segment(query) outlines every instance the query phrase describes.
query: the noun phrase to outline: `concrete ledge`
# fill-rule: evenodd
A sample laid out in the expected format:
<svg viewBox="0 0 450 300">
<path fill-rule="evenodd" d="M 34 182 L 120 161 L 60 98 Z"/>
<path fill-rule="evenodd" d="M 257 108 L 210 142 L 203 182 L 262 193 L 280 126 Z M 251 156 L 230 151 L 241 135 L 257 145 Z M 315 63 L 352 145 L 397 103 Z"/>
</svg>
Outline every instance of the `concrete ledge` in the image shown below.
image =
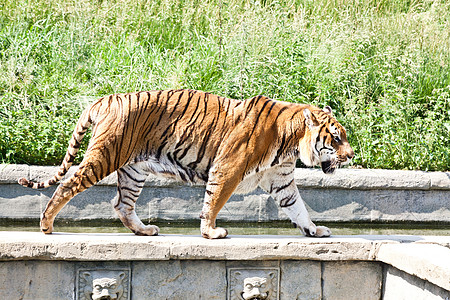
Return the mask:
<svg viewBox="0 0 450 300">
<path fill-rule="evenodd" d="M 450 197 L 450 172 L 432 172 L 408 171 L 341 169 L 333 175 L 326 175 L 318 169 L 296 169 L 295 181 L 313 219 L 318 222 L 427 222 L 450 223 L 450 208 L 448 204 Z M 154 176 L 149 176 L 137 204 L 137 213 L 142 219 L 157 220 L 197 220 L 203 204 L 204 186 L 191 186 Z M 24 165 L 0 165 L 0 218 L 27 219 L 37 219 L 56 188 L 41 190 L 32 190 L 17 185 L 17 178 L 25 177 L 34 180 L 46 180 L 56 172 L 57 167 L 28 166 Z M 87 191 L 76 196 L 59 214 L 58 219 L 78 220 L 89 219 L 108 220 L 117 218 L 110 204 L 116 195 L 116 177 L 115 172 Z M 257 190 L 247 195 L 233 195 L 219 214 L 219 219 L 229 221 L 263 222 L 287 219 L 276 203 L 262 190 Z M 77 167 L 71 167 L 69 175 L 75 171 Z"/>
<path fill-rule="evenodd" d="M 370 169 L 339 169 L 332 175 L 326 175 L 319 169 L 310 169 L 298 168 L 295 172 L 296 185 L 306 188 L 328 188 L 351 189 L 360 189 L 364 190 L 379 189 L 423 190 L 450 190 L 450 172 L 435 172 L 392 170 Z M 53 166 L 36 166 L 5 164 L 0 164 L 0 184 L 16 184 L 18 179 L 22 177 L 37 181 L 47 180 L 56 173 L 59 167 Z M 145 186 L 164 186 L 183 185 L 183 184 L 172 180 L 150 175 L 146 181 Z M 97 185 L 108 186 L 117 186 L 117 176 L 115 172 L 99 182 Z M 78 166 L 72 166 L 65 178 L 71 176 L 76 170 Z"/>
<path fill-rule="evenodd" d="M 400 236 L 339 236 L 321 239 L 287 236 L 234 236 L 221 240 L 209 240 L 196 236 L 165 235 L 152 237 L 142 237 L 129 234 L 92 234 L 58 233 L 46 236 L 41 233 L 21 232 L 0 232 L 0 261 L 75 261 L 110 262 L 142 261 L 239 261 L 243 263 L 251 261 L 311 261 L 330 262 L 361 261 L 387 264 L 409 274 L 429 282 L 445 290 L 450 291 L 450 237 Z"/>
<path fill-rule="evenodd" d="M 409 256 L 413 261 L 422 255 L 426 257 L 433 253 L 437 255 L 426 259 L 434 265 L 438 265 L 440 260 L 446 257 L 450 258 L 450 237 L 434 236 L 382 236 L 375 235 L 335 236 L 320 239 L 301 236 L 236 236 L 232 235 L 225 239 L 210 240 L 197 236 L 179 235 L 137 236 L 133 234 L 103 233 L 54 233 L 48 236 L 38 232 L 18 232 L 0 231 L 0 260 L 65 260 L 110 261 L 133 260 L 168 260 L 172 259 L 193 260 L 211 259 L 216 260 L 271 260 L 288 259 L 330 261 L 353 260 L 361 261 L 378 260 L 390 264 L 404 270 L 404 264 L 409 264 Z M 449 266 L 450 260 L 439 264 L 445 272 L 450 272 Z M 409 251 L 407 255 L 400 260 L 402 251 Z M 431 250 L 441 252 L 428 252 Z"/>
<path fill-rule="evenodd" d="M 380 245 L 386 243 L 399 243 L 402 239 L 390 239 L 386 236 L 360 236 L 338 237 L 323 239 L 315 239 L 298 236 L 231 236 L 225 239 L 217 240 L 208 240 L 199 236 L 165 235 L 149 237 L 138 237 L 132 234 L 97 234 L 55 233 L 51 235 L 45 235 L 33 232 L 0 232 L 0 260 L 24 260 L 28 259 L 41 260 L 77 260 L 100 261 L 141 260 L 168 260 L 172 259 L 193 260 L 209 259 L 216 260 L 270 260 L 289 259 L 334 261 L 339 260 L 373 260 Z"/>
</svg>

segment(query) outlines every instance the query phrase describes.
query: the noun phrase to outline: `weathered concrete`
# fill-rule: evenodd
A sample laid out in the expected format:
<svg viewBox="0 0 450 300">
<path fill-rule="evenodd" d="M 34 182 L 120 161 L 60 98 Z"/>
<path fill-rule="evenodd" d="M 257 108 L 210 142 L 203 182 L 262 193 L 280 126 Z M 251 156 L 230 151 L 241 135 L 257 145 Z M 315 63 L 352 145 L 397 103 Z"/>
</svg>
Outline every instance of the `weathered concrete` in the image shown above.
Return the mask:
<svg viewBox="0 0 450 300">
<path fill-rule="evenodd" d="M 450 223 L 450 172 L 435 172 L 341 169 L 333 175 L 326 175 L 318 169 L 296 169 L 295 179 L 301 194 L 307 205 L 312 218 L 317 221 L 363 221 L 367 222 L 380 221 L 441 222 Z M 157 220 L 197 220 L 202 207 L 204 187 L 184 185 L 173 181 L 153 176 L 149 176 L 137 204 L 138 215 L 144 219 Z M 37 219 L 54 191 L 55 187 L 44 190 L 32 190 L 17 185 L 17 178 L 24 177 L 36 180 L 46 180 L 56 172 L 57 167 L 47 167 L 16 165 L 0 165 L 0 218 L 29 219 Z M 61 211 L 58 218 L 75 220 L 90 219 L 118 219 L 110 203 L 116 195 L 116 176 L 114 172 L 95 186 L 78 195 Z M 259 189 L 248 195 L 233 195 L 219 215 L 219 219 L 229 221 L 267 221 L 287 219 L 278 206 L 267 194 Z M 68 174 L 73 173 L 77 167 L 72 167 Z"/>
<path fill-rule="evenodd" d="M 166 235 L 151 237 L 135 236 L 131 234 L 76 234 L 60 233 L 49 235 L 26 232 L 0 232 L 0 299 L 83 299 L 90 286 L 86 280 L 93 274 L 113 274 L 122 280 L 122 299 L 168 299 L 172 300 L 217 299 L 239 299 L 245 277 L 264 276 L 270 281 L 271 287 L 268 300 L 275 299 L 395 299 L 446 299 L 450 294 L 448 261 L 450 261 L 450 237 L 400 236 L 340 236 L 323 239 L 283 236 L 234 236 L 221 240 L 208 240 L 195 236 Z"/>
</svg>

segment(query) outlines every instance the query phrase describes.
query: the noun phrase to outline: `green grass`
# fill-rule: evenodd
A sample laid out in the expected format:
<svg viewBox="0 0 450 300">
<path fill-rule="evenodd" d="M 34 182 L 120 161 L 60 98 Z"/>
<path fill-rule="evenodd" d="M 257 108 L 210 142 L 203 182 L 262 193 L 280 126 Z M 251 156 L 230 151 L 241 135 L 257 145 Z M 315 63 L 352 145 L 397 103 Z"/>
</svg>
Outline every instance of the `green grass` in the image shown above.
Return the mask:
<svg viewBox="0 0 450 300">
<path fill-rule="evenodd" d="M 243 99 L 259 94 L 282 100 L 332 106 L 337 117 L 348 130 L 350 141 L 357 155 L 354 164 L 369 168 L 437 170 L 450 170 L 450 5 L 448 1 L 378 0 L 219 1 L 189 1 L 175 0 L 155 1 L 133 0 L 118 1 L 84 0 L 80 1 L 4 0 L 0 5 L 0 163 L 59 164 L 64 155 L 71 132 L 83 108 L 95 98 L 111 93 L 170 88 L 188 88 L 199 89 L 234 98 Z"/>
</svg>

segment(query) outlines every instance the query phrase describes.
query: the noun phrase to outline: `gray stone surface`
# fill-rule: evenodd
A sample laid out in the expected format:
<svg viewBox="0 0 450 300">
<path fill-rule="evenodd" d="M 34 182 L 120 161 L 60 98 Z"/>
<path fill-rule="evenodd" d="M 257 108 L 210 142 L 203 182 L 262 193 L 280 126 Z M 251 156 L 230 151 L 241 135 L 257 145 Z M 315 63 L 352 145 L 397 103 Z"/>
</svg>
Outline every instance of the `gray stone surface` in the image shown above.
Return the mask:
<svg viewBox="0 0 450 300">
<path fill-rule="evenodd" d="M 382 275 L 382 267 L 380 263 L 357 262 L 327 262 L 323 264 L 322 280 L 324 281 L 323 288 L 323 300 L 342 299 L 351 300 L 353 299 L 358 300 L 362 299 L 369 300 L 379 300 L 381 295 Z"/>
<path fill-rule="evenodd" d="M 140 299 L 159 300 L 163 299 L 180 300 L 190 299 L 219 300 L 226 300 L 226 273 L 225 262 L 197 261 L 187 261 L 173 260 L 175 261 L 151 262 L 138 262 L 134 263 L 133 270 L 132 299 Z"/>
<path fill-rule="evenodd" d="M 321 283 L 321 263 L 317 261 L 303 261 L 287 260 L 281 262 L 280 267 L 282 276 L 280 283 L 280 299 L 310 300 L 321 299 L 322 288 Z"/>
<path fill-rule="evenodd" d="M 56 261 L 51 262 L 47 261 L 8 261 L 0 263 L 0 299 L 10 300 L 14 299 L 33 300 L 56 299 L 60 300 L 67 299 L 75 299 L 75 280 L 74 265 L 68 262 Z"/>
</svg>

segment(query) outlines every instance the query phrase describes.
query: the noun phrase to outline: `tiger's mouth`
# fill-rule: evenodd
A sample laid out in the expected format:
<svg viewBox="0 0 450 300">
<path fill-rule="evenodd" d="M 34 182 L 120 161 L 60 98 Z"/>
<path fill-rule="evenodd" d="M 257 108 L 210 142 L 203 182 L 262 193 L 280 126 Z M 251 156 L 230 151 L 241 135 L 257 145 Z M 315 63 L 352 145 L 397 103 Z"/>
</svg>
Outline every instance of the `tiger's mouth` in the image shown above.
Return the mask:
<svg viewBox="0 0 450 300">
<path fill-rule="evenodd" d="M 326 174 L 333 174 L 336 169 L 336 163 L 334 163 L 331 161 L 322 161 L 321 164 L 322 171 Z"/>
</svg>

